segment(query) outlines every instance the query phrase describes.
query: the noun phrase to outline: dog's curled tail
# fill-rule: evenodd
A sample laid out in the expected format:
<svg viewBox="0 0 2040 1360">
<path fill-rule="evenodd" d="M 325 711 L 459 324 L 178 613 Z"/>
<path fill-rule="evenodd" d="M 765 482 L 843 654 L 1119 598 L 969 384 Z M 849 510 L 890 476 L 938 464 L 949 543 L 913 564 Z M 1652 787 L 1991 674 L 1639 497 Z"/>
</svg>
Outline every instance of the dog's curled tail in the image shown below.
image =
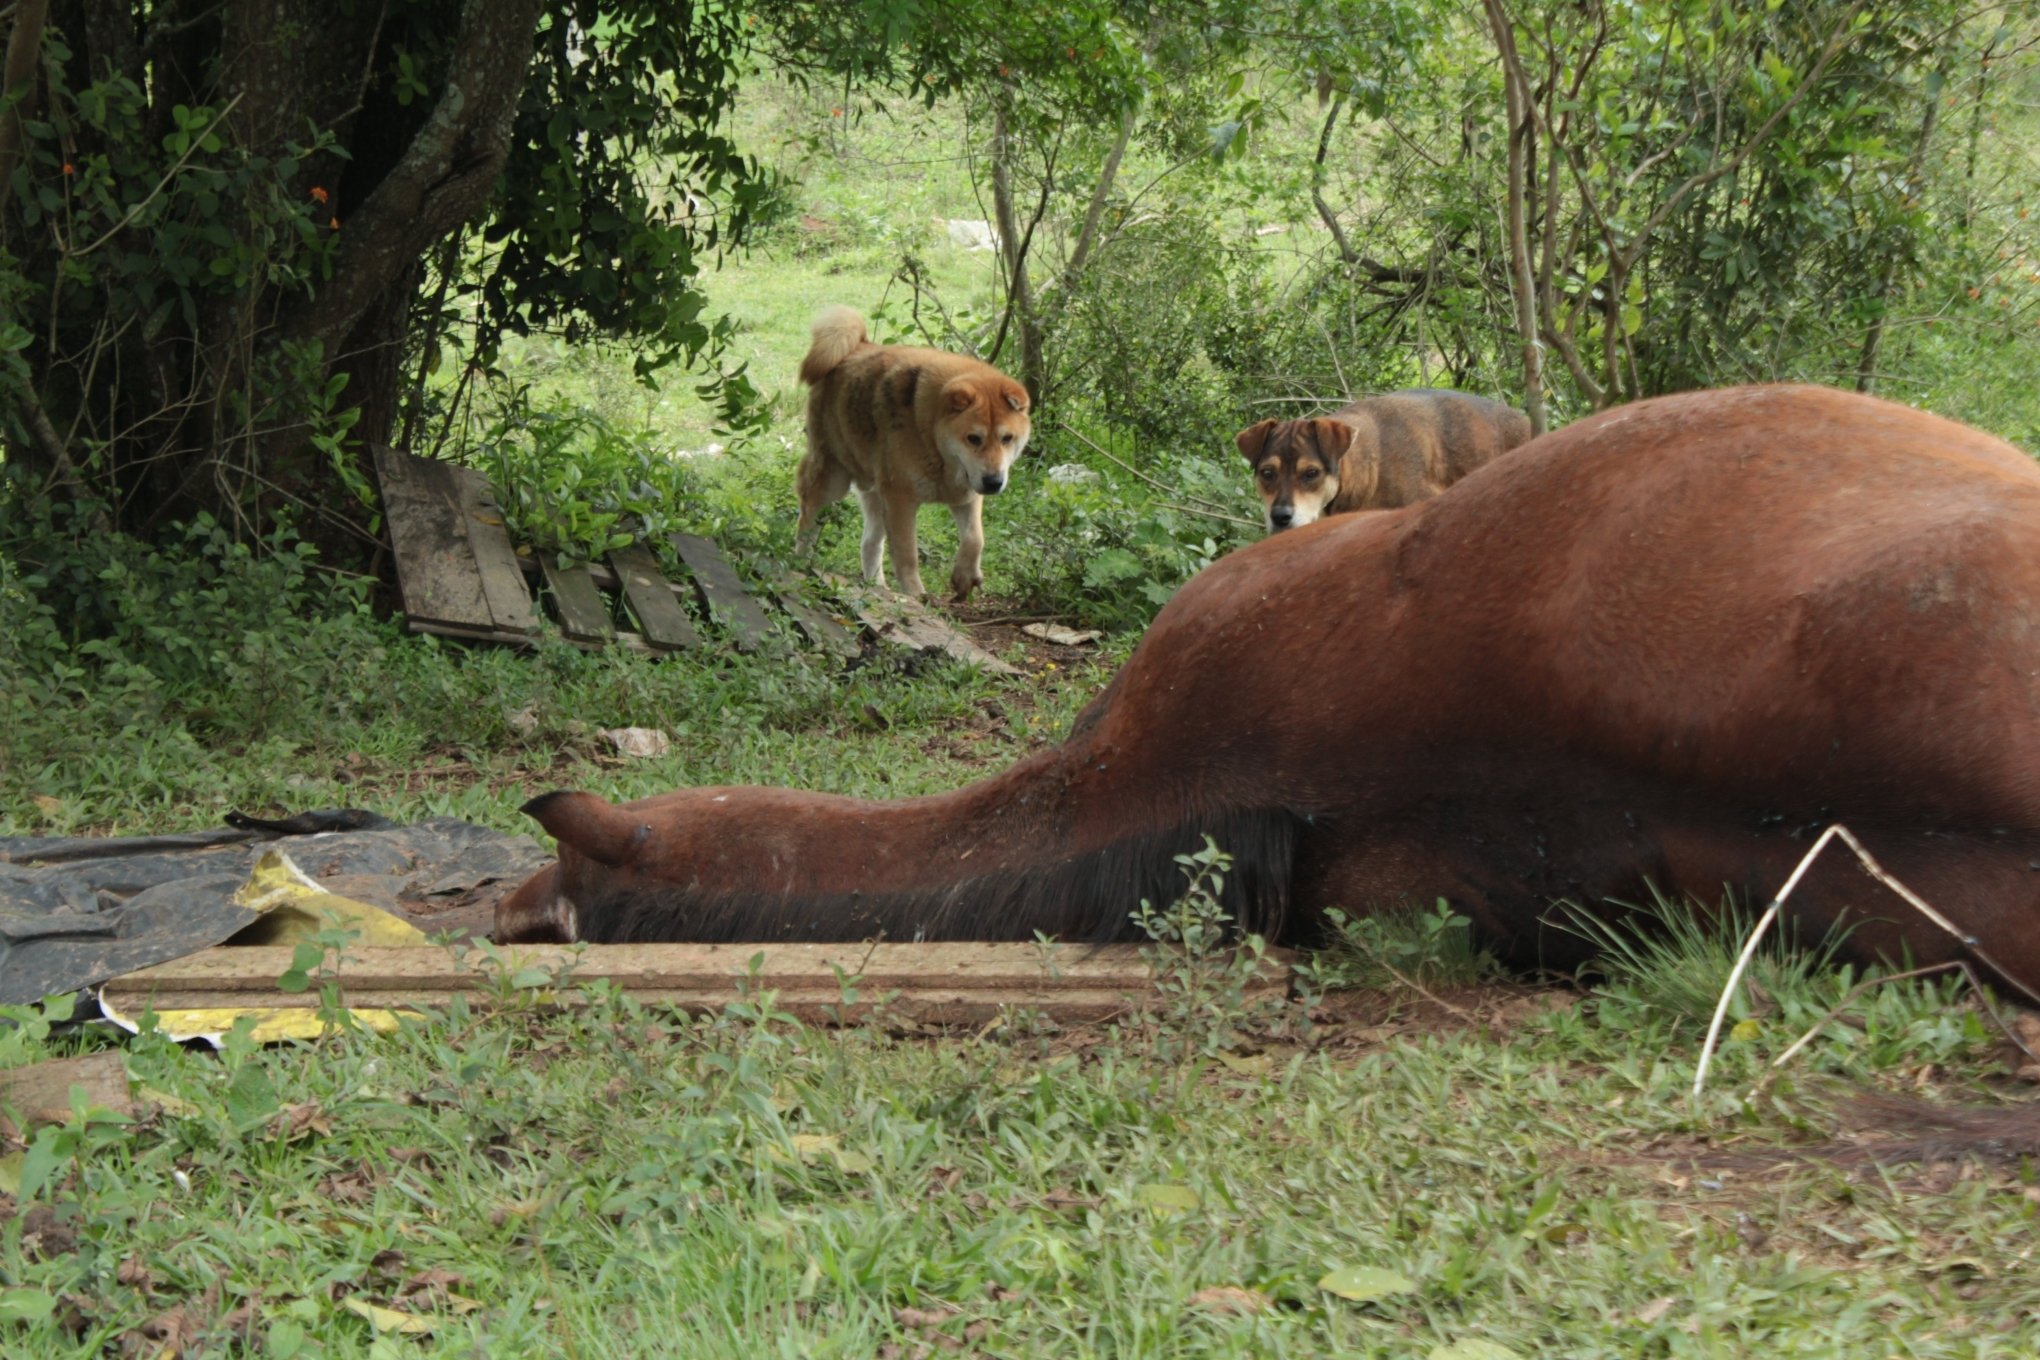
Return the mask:
<svg viewBox="0 0 2040 1360">
<path fill-rule="evenodd" d="M 587 858 L 612 867 L 626 863 L 650 834 L 650 827 L 617 806 L 593 794 L 575 791 L 555 791 L 527 801 L 520 810 L 533 818 L 560 843 L 562 850 L 570 848 Z"/>
<path fill-rule="evenodd" d="M 817 383 L 846 359 L 868 338 L 865 319 L 854 308 L 838 305 L 824 310 L 813 324 L 811 346 L 799 369 L 799 379 L 811 385 Z"/>
</svg>

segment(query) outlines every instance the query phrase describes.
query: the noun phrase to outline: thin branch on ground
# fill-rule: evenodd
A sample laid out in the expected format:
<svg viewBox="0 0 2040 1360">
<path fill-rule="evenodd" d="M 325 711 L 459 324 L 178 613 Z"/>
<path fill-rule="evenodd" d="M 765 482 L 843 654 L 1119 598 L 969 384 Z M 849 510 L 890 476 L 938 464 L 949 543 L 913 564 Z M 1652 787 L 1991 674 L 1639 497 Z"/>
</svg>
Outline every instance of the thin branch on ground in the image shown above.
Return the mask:
<svg viewBox="0 0 2040 1360">
<path fill-rule="evenodd" d="M 1753 927 L 1724 987 L 1704 1041 L 1691 1094 L 1696 1098 L 1701 1094 L 1719 1034 L 1733 996 L 1766 931 L 1781 913 L 1784 903 L 1831 840 L 1839 838 L 1852 850 L 1865 870 L 1935 926 L 1954 938 L 1964 949 L 2032 1003 L 2040 1006 L 2040 994 L 1997 962 L 1974 935 L 1965 932 L 1884 869 L 1853 834 L 1841 823 L 1832 823 L 1822 832 Z"/>
<path fill-rule="evenodd" d="M 1892 983 L 1958 971 L 1968 982 L 1979 1008 L 2029 1061 L 2040 1062 L 2040 1057 L 1990 1003 L 1982 982 L 1966 960 L 1953 961 L 1870 978 L 1851 988 L 1831 1009 L 1772 1061 L 1766 1074 L 1751 1091 L 1750 1098 L 1755 1099 L 1775 1080 L 1785 1065 L 1834 1021 L 1859 996 L 1870 989 Z"/>
<path fill-rule="evenodd" d="M 1151 486 L 1170 495 L 1184 496 L 1198 504 L 1191 506 L 1178 505 L 1174 508 L 1205 517 L 1255 527 L 1254 522 L 1232 514 L 1179 488 L 1170 486 L 1134 467 L 1102 447 L 1069 425 L 1058 422 L 1056 428 L 1078 440 L 1097 453 Z"/>
</svg>

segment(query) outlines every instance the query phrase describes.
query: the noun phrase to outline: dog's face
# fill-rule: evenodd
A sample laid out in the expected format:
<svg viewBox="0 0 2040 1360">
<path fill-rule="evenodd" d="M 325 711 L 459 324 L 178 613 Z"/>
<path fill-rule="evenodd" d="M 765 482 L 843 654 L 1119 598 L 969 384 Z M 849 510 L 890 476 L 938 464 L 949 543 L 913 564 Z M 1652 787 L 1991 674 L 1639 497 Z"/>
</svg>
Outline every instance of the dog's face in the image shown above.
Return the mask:
<svg viewBox="0 0 2040 1360">
<path fill-rule="evenodd" d="M 942 393 L 946 411 L 936 424 L 936 441 L 945 458 L 962 473 L 964 479 L 978 494 L 993 495 L 1005 488 L 1011 465 L 1024 449 L 1030 433 L 1029 398 L 1025 388 L 1002 375 L 956 377 L 946 384 Z"/>
<path fill-rule="evenodd" d="M 1320 518 L 1340 488 L 1340 461 L 1357 433 L 1353 427 L 1328 419 L 1290 421 L 1263 421 L 1237 434 L 1236 443 L 1252 468 L 1264 505 L 1269 533 L 1308 524 Z"/>
</svg>

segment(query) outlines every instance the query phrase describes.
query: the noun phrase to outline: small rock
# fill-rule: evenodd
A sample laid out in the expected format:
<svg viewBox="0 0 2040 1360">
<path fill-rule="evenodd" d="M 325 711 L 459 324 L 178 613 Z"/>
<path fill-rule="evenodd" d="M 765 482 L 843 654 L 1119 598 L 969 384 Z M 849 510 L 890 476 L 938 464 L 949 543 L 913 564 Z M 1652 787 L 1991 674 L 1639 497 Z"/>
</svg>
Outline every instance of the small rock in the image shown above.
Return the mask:
<svg viewBox="0 0 2040 1360">
<path fill-rule="evenodd" d="M 610 742 L 621 754 L 641 758 L 655 758 L 668 754 L 671 748 L 670 738 L 662 730 L 646 728 L 632 727 L 600 730 L 598 735 Z"/>
<path fill-rule="evenodd" d="M 1080 646 L 1096 642 L 1104 634 L 1099 630 L 1077 630 L 1050 623 L 1030 623 L 1022 626 L 1022 632 L 1030 636 L 1059 645 L 1068 646 Z"/>
</svg>

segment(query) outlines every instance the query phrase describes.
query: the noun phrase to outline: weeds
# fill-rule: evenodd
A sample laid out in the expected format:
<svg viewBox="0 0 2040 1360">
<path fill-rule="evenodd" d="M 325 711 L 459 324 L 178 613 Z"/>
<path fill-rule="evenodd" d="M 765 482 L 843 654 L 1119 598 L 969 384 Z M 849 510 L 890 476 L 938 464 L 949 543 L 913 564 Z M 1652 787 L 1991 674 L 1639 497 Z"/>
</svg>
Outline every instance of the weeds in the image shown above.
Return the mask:
<svg viewBox="0 0 2040 1360">
<path fill-rule="evenodd" d="M 1624 914 L 1616 918 L 1566 902 L 1560 906 L 1566 927 L 1594 946 L 1598 968 L 1624 999 L 1667 1015 L 1677 1027 L 1704 1026 L 1712 1015 L 1757 915 L 1731 897 L 1716 911 L 1666 898 L 1653 887 L 1649 904 L 1614 903 Z M 1847 931 L 1835 932 L 1810 945 L 1802 944 L 1788 927 L 1772 933 L 1754 956 L 1729 1013 L 1736 1023 L 1782 1014 L 1804 1014 L 1815 1004 L 1816 980 L 1828 972 Z"/>
<path fill-rule="evenodd" d="M 1243 1030 L 1277 1023 L 1289 1005 L 1281 995 L 1250 995 L 1250 987 L 1265 975 L 1267 946 L 1259 934 L 1238 935 L 1220 900 L 1232 859 L 1207 836 L 1202 849 L 1174 857 L 1187 878 L 1184 894 L 1162 909 L 1143 898 L 1132 920 L 1155 943 L 1144 951 L 1160 1001 L 1152 1016 L 1142 1017 L 1155 1055 L 1165 1062 L 1230 1050 L 1241 1042 Z"/>
<path fill-rule="evenodd" d="M 1392 989 L 1416 984 L 1427 987 L 1452 988 L 1472 986 L 1495 977 L 1499 970 L 1492 954 L 1475 944 L 1469 919 L 1453 911 L 1442 897 L 1429 910 L 1414 906 L 1380 909 L 1356 917 L 1334 908 L 1324 914 L 1334 938 L 1302 966 L 1306 981 L 1318 991 L 1345 989 Z"/>
</svg>

